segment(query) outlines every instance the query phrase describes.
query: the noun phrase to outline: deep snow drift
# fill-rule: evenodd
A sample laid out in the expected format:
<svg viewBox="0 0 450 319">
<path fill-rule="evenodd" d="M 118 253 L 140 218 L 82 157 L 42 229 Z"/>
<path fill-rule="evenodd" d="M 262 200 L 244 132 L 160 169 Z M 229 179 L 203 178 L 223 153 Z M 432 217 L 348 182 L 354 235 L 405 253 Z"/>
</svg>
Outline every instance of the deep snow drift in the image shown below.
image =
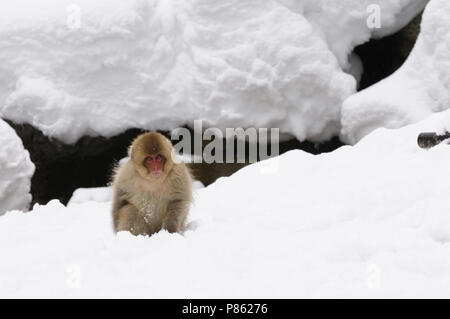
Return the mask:
<svg viewBox="0 0 450 319">
<path fill-rule="evenodd" d="M 354 143 L 373 130 L 379 127 L 397 128 L 411 123 L 418 122 L 433 112 L 438 112 L 450 108 L 450 18 L 450 0 L 432 0 L 424 12 L 420 35 L 414 48 L 405 64 L 393 75 L 373 86 L 350 97 L 344 102 L 342 112 L 342 134 L 348 142 Z"/>
<path fill-rule="evenodd" d="M 0 216 L 9 210 L 16 209 L 26 210 L 31 201 L 30 189 L 31 183 L 30 181 L 35 169 L 34 165 L 31 163 L 28 151 L 25 150 L 22 142 L 13 129 L 4 121 L 0 119 Z"/>
<path fill-rule="evenodd" d="M 450 146 L 442 145 L 428 151 L 417 148 L 416 141 L 418 132 L 450 129 L 450 112 L 434 115 L 424 122 L 397 130 L 378 129 L 353 147 L 347 146 L 329 154 L 314 156 L 301 151 L 292 151 L 278 158 L 252 165 L 197 192 L 188 230 L 183 235 L 161 232 L 151 237 L 134 237 L 126 232 L 113 236 L 109 212 L 110 203 L 89 202 L 65 207 L 55 201 L 43 206 L 36 206 L 31 213 L 11 212 L 0 218 L 0 297 L 253 297 L 450 297 L 450 201 L 448 160 L 450 156 Z"/>
<path fill-rule="evenodd" d="M 341 69 L 350 70 L 348 57 L 355 46 L 366 41 L 372 36 L 393 32 L 405 24 L 426 4 L 426 0 L 329 0 L 275 1 L 243 0 L 121 0 L 77 1 L 78 7 L 68 6 L 72 0 L 19 0 L 0 3 L 0 73 L 0 115 L 19 123 L 26 122 L 40 129 L 47 135 L 59 138 L 66 142 L 74 142 L 82 135 L 113 135 L 132 127 L 151 129 L 171 129 L 204 118 L 208 124 L 219 128 L 244 126 L 279 127 L 282 132 L 294 134 L 298 139 L 323 140 L 339 132 L 340 110 L 343 100 L 355 92 L 355 80 Z M 372 4 L 380 4 L 383 29 L 368 29 L 366 22 L 370 14 L 367 9 Z"/>
</svg>

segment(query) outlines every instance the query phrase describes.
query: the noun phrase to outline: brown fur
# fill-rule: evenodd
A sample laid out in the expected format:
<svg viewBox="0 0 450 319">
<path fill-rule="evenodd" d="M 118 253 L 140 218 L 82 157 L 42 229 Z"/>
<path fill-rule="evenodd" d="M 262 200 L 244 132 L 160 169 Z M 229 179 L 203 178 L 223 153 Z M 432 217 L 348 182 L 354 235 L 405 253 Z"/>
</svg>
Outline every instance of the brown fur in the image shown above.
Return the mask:
<svg viewBox="0 0 450 319">
<path fill-rule="evenodd" d="M 138 136 L 132 144 L 130 150 L 131 160 L 116 170 L 113 182 L 114 194 L 112 212 L 115 232 L 128 231 L 135 235 L 151 235 L 163 229 L 172 232 L 180 232 L 184 230 L 187 217 L 192 200 L 191 175 L 188 169 L 184 163 L 175 163 L 172 158 L 172 146 L 169 140 L 159 133 L 151 132 Z M 163 173 L 160 177 L 156 178 L 149 175 L 143 163 L 146 156 L 161 153 L 166 158 Z"/>
</svg>

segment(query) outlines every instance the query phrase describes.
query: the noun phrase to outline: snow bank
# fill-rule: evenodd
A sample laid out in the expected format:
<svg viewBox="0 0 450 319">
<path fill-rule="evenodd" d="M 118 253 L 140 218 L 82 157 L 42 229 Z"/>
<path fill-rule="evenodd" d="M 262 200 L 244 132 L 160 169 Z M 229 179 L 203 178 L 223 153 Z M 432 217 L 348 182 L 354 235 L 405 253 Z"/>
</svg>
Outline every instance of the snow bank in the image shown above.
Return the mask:
<svg viewBox="0 0 450 319">
<path fill-rule="evenodd" d="M 350 97 L 344 102 L 342 112 L 342 136 L 351 143 L 355 143 L 374 129 L 379 127 L 396 128 L 422 120 L 433 112 L 438 112 L 450 107 L 450 21 L 448 17 L 450 10 L 450 2 L 446 0 L 432 0 L 427 7 L 423 16 L 420 35 L 414 48 L 405 64 L 393 75 L 377 84 Z"/>
<path fill-rule="evenodd" d="M 98 187 L 94 188 L 80 188 L 75 190 L 71 198 L 68 203 L 68 205 L 85 203 L 90 201 L 99 202 L 107 202 L 111 201 L 113 196 L 113 192 L 112 187 Z M 193 181 L 192 186 L 193 189 L 197 190 L 206 187 L 199 181 Z"/>
<path fill-rule="evenodd" d="M 429 0 L 342 0 L 338 1 L 320 0 L 279 0 L 279 2 L 284 4 L 290 9 L 304 16 L 322 34 L 330 49 L 338 59 L 342 67 L 347 70 L 350 67 L 348 59 L 354 47 L 368 41 L 371 37 L 380 38 L 392 34 L 396 32 L 405 26 L 425 7 Z M 380 16 L 380 28 L 368 28 L 367 21 L 376 10 L 379 10 Z"/>
<path fill-rule="evenodd" d="M 341 69 L 352 70 L 347 58 L 354 47 L 380 32 L 389 33 L 398 28 L 425 4 L 427 0 L 347 0 L 343 1 L 311 0 L 296 1 L 220 0 L 129 0 L 77 1 L 81 14 L 77 20 L 77 7 L 70 7 L 71 0 L 17 1 L 0 3 L 0 73 L 0 115 L 19 123 L 26 122 L 40 129 L 46 134 L 70 143 L 85 135 L 111 136 L 132 127 L 151 129 L 171 129 L 202 118 L 210 125 L 221 128 L 242 126 L 278 127 L 300 139 L 322 140 L 338 133 L 340 128 L 340 108 L 342 101 L 355 91 L 355 80 Z M 368 5 L 380 4 L 383 29 L 367 29 Z"/>
<path fill-rule="evenodd" d="M 15 132 L 7 123 L 0 119 L 0 207 L 0 216 L 9 210 L 16 209 L 26 210 L 31 201 L 30 189 L 31 183 L 31 178 L 34 173 L 34 166 L 30 159 L 28 151 L 25 150 L 22 142 Z"/>
<path fill-rule="evenodd" d="M 416 141 L 419 132 L 450 129 L 450 111 L 432 117 L 424 122 L 398 130 L 379 129 L 353 147 L 347 146 L 332 153 L 316 156 L 300 151 L 292 151 L 278 158 L 248 166 L 229 178 L 223 178 L 206 188 L 197 191 L 187 230 L 184 235 L 161 232 L 151 237 L 134 237 L 127 233 L 113 236 L 108 203 L 87 202 L 66 207 L 54 201 L 45 206 L 36 206 L 30 214 L 11 212 L 0 218 L 0 249 L 2 256 L 0 267 L 0 297 L 169 297 L 173 298 L 220 297 L 230 298 L 299 297 L 450 297 L 450 208 L 448 159 L 450 155 L 450 146 L 441 145 L 428 151 L 417 148 Z M 276 172 L 268 175 L 267 166 L 278 167 Z"/>
</svg>

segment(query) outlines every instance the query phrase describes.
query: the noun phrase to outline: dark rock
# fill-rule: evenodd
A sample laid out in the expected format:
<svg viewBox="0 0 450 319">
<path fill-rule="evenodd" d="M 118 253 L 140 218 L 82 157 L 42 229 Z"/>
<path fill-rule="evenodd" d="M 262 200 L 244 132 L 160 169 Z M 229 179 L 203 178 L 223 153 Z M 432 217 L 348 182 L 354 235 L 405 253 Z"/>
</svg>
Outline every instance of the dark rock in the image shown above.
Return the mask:
<svg viewBox="0 0 450 319">
<path fill-rule="evenodd" d="M 196 179 L 201 181 L 205 185 L 209 185 L 219 178 L 222 177 L 231 175 L 240 169 L 248 165 L 248 161 L 247 163 L 215 163 L 209 164 L 205 163 L 191 164 L 190 167 L 193 174 Z M 280 155 L 291 150 L 299 149 L 315 155 L 322 153 L 330 152 L 344 145 L 339 138 L 335 137 L 329 141 L 322 143 L 315 143 L 307 141 L 303 142 L 294 139 L 280 143 L 279 148 Z M 246 149 L 248 157 L 248 143 Z M 270 148 L 267 153 L 271 154 Z"/>
<path fill-rule="evenodd" d="M 127 149 L 133 139 L 144 131 L 137 129 L 131 129 L 119 135 L 110 138 L 85 136 L 76 143 L 72 145 L 65 144 L 57 139 L 48 137 L 32 126 L 27 124 L 16 124 L 8 121 L 22 140 L 26 149 L 30 152 L 31 159 L 36 166 L 36 170 L 32 180 L 31 192 L 33 197 L 33 203 L 46 204 L 49 200 L 57 199 L 66 204 L 76 189 L 83 187 L 95 187 L 106 186 L 110 181 L 112 169 L 117 162 L 127 155 Z M 213 183 L 218 177 L 228 176 L 248 164 L 210 164 L 202 163 L 191 165 L 194 176 L 206 185 Z M 321 144 L 291 140 L 280 144 L 280 153 L 295 149 L 301 149 L 314 154 L 331 151 L 343 145 L 337 137 L 328 142 Z M 160 132 L 167 136 L 167 132 Z"/>
<path fill-rule="evenodd" d="M 374 39 L 355 48 L 355 52 L 361 59 L 364 67 L 364 71 L 362 77 L 359 88 L 361 90 L 366 88 L 376 83 L 394 73 L 397 69 L 401 67 L 409 55 L 416 42 L 420 30 L 420 26 L 422 17 L 422 12 L 416 18 L 411 21 L 408 25 L 393 35 L 379 39 Z"/>
<path fill-rule="evenodd" d="M 419 147 L 426 149 L 429 149 L 438 145 L 445 141 L 447 145 L 448 143 L 449 145 L 450 133 L 450 132 L 445 132 L 444 134 L 440 134 L 433 132 L 425 132 L 419 134 L 417 142 L 418 142 Z"/>
<path fill-rule="evenodd" d="M 102 137 L 83 137 L 76 143 L 72 145 L 65 144 L 59 140 L 45 136 L 42 132 L 27 124 L 16 124 L 9 121 L 8 123 L 13 127 L 23 142 L 25 147 L 30 153 L 31 160 L 36 165 L 36 170 L 32 180 L 31 191 L 34 203 L 46 204 L 50 199 L 57 199 L 66 204 L 75 189 L 82 187 L 95 187 L 107 185 L 110 178 L 112 169 L 116 162 L 127 155 L 127 147 L 135 136 L 139 135 L 142 131 L 137 129 L 129 130 L 122 134 L 109 139 Z"/>
</svg>

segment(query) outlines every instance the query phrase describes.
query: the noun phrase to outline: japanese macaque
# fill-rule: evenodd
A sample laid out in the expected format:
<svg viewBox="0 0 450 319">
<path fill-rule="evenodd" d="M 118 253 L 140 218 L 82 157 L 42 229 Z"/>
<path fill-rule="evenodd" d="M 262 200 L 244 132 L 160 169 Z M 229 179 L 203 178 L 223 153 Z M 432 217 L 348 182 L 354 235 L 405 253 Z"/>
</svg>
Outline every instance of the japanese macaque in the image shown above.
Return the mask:
<svg viewBox="0 0 450 319">
<path fill-rule="evenodd" d="M 114 195 L 112 209 L 114 231 L 128 231 L 135 235 L 151 235 L 163 229 L 171 233 L 184 231 L 187 217 L 192 200 L 191 177 L 190 171 L 184 163 L 174 160 L 171 142 L 161 134 L 154 132 L 150 132 L 136 137 L 129 150 L 130 160 L 116 171 L 113 182 Z"/>
</svg>

